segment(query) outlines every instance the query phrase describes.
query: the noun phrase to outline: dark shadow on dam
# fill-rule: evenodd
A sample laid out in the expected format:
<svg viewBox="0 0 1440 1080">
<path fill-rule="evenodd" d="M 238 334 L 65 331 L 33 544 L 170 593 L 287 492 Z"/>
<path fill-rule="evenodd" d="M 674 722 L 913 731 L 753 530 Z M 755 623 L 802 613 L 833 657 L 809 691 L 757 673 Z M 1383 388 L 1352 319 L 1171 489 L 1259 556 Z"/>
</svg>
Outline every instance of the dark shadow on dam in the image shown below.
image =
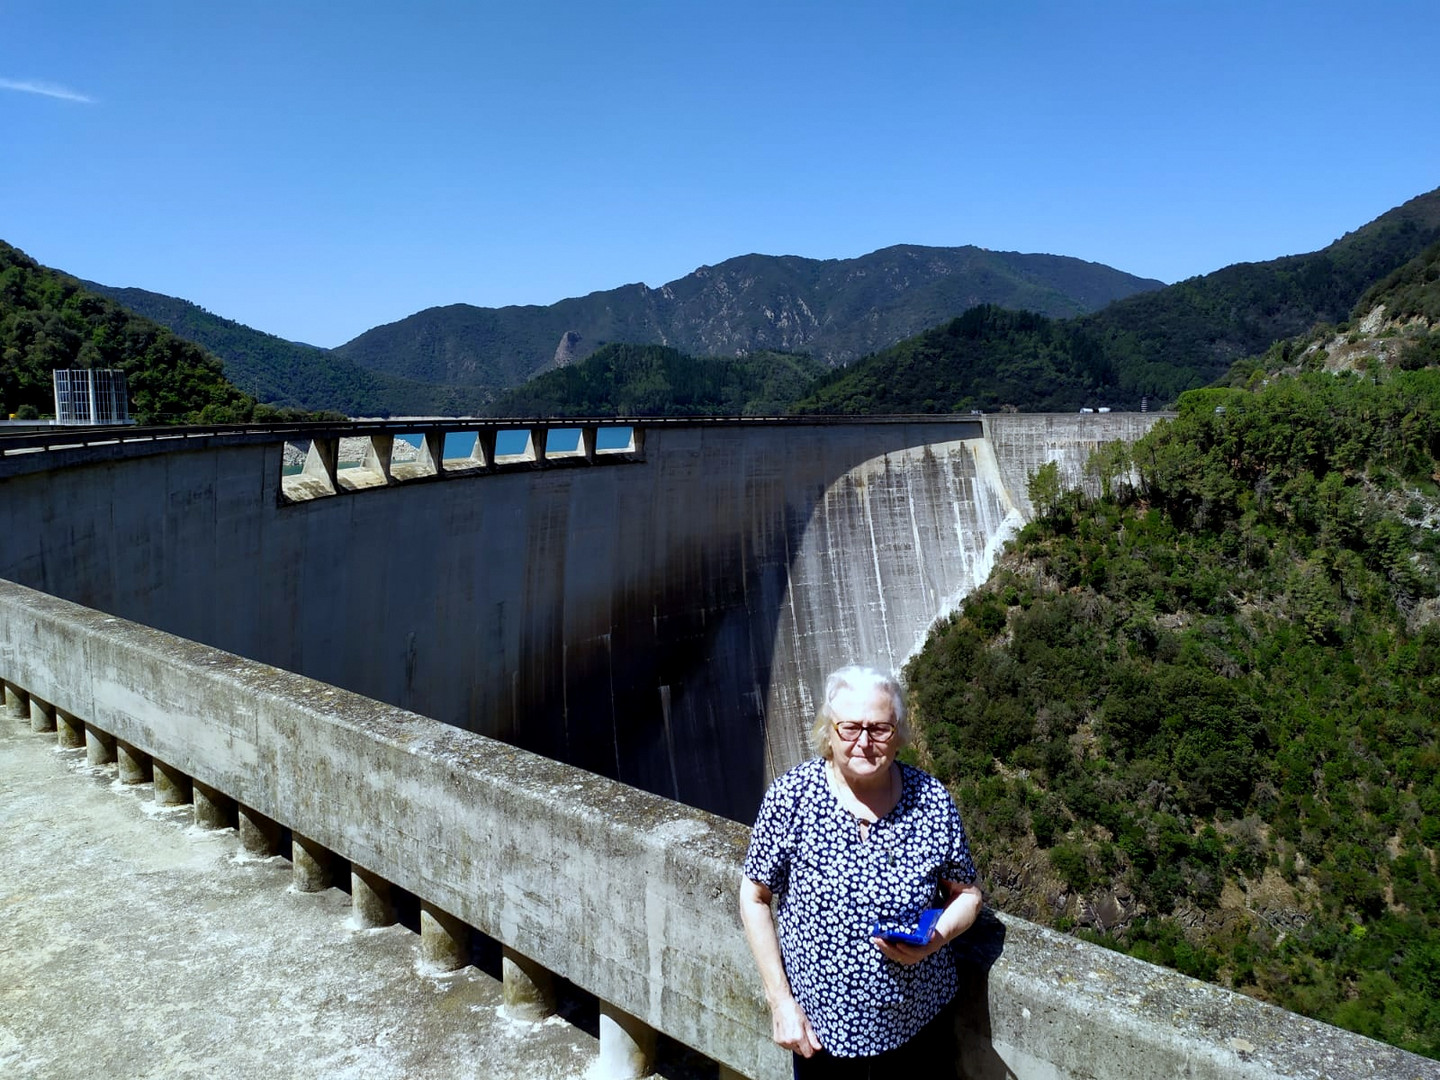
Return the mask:
<svg viewBox="0 0 1440 1080">
<path fill-rule="evenodd" d="M 556 639 L 535 641 L 519 697 L 531 706 L 506 736 L 507 742 L 737 820 L 752 817 L 765 787 L 766 705 L 777 622 L 787 587 L 788 552 L 796 548 L 808 517 L 788 507 L 773 534 L 761 537 L 762 547 L 723 535 L 676 562 L 669 559 L 613 598 L 611 629 L 607 637 L 569 646 Z M 554 657 L 563 653 L 566 679 L 553 678 Z"/>
</svg>

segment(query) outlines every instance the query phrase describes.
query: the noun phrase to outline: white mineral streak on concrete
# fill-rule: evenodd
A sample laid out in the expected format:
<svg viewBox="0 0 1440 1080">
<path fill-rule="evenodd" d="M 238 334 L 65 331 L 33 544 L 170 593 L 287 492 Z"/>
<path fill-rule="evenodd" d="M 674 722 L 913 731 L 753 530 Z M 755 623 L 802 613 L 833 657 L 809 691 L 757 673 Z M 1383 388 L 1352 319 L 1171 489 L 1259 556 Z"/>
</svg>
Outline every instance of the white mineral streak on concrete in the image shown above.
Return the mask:
<svg viewBox="0 0 1440 1080">
<path fill-rule="evenodd" d="M 936 620 L 950 614 L 970 591 L 987 579 L 1005 545 L 1025 522 L 1025 514 L 1011 495 L 993 449 L 985 439 L 965 439 L 907 448 L 864 461 L 830 484 L 815 509 L 793 557 L 777 634 L 768 707 L 767 761 L 772 776 L 808 756 L 809 682 L 843 664 L 858 661 L 898 670 L 918 651 Z M 806 688 L 806 708 L 795 708 L 794 687 Z"/>
<path fill-rule="evenodd" d="M 348 925 L 349 897 L 335 888 L 315 895 L 290 892 L 291 866 L 284 859 L 239 858 L 235 833 L 188 829 L 188 808 L 157 810 L 150 801 L 151 785 L 114 785 L 115 766 L 88 768 L 81 751 L 56 752 L 53 739 L 0 720 L 0 1047 L 0 1077 L 91 1080 L 96 1076 L 264 1078 L 318 1077 L 361 1080 L 420 1077 L 539 1080 L 581 1077 L 598 1052 L 595 1039 L 567 1023 L 519 1024 L 498 1019 L 501 984 L 473 967 L 443 977 L 419 978 L 412 972 L 418 937 L 400 926 L 358 932 Z"/>
<path fill-rule="evenodd" d="M 887 615 L 886 591 L 884 577 L 881 568 L 881 556 L 876 537 L 875 519 L 871 502 L 875 488 L 868 484 L 860 488 L 860 494 L 868 537 L 868 548 L 874 573 L 876 607 L 883 632 L 886 655 L 894 655 Z"/>
</svg>

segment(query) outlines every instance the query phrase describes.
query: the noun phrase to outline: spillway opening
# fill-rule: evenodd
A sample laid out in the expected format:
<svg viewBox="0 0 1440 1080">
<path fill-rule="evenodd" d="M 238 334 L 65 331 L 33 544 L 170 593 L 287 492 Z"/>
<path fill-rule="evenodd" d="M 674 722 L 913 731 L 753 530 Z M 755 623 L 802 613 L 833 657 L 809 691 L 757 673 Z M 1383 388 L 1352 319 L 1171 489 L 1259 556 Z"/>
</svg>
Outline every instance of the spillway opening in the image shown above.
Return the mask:
<svg viewBox="0 0 1440 1080">
<path fill-rule="evenodd" d="M 489 456 L 485 450 L 485 442 L 478 431 L 447 432 L 443 439 L 443 451 L 442 470 L 448 475 L 481 471 L 489 467 L 493 453 L 493 445 Z"/>
<path fill-rule="evenodd" d="M 297 438 L 285 441 L 282 456 L 281 493 L 285 500 L 293 502 L 307 500 L 336 494 L 335 461 L 336 440 Z"/>
<path fill-rule="evenodd" d="M 585 452 L 582 429 L 578 427 L 558 427 L 548 429 L 545 434 L 545 459 L 549 459 L 586 457 Z"/>
<path fill-rule="evenodd" d="M 638 448 L 635 428 L 628 426 L 603 426 L 598 429 L 596 437 L 595 453 L 599 455 L 612 454 L 629 454 L 638 453 Z"/>
<path fill-rule="evenodd" d="M 425 432 L 416 431 L 396 434 L 393 439 L 389 468 L 391 478 L 398 482 L 436 476 L 438 472 L 439 455 L 433 454 Z"/>
<path fill-rule="evenodd" d="M 529 429 L 519 428 L 497 430 L 495 445 L 495 465 L 508 465 L 535 462 L 541 459 L 543 451 L 537 444 L 533 434 Z"/>
</svg>

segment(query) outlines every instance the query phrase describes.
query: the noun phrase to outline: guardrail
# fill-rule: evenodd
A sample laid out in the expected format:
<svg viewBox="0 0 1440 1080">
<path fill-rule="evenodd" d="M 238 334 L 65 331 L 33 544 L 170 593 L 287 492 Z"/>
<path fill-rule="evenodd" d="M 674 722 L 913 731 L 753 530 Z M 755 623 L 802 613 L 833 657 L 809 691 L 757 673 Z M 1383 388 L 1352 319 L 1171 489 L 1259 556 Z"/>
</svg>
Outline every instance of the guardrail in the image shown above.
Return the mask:
<svg viewBox="0 0 1440 1080">
<path fill-rule="evenodd" d="M 736 915 L 735 892 L 748 831 L 744 826 L 375 701 L 0 580 L 0 669 L 9 714 L 99 762 L 116 761 L 122 782 L 152 781 L 157 802 L 193 802 L 198 825 L 236 824 L 247 848 L 272 851 L 283 827 L 292 830 L 295 885 L 315 892 L 348 867 L 357 919 L 370 926 L 393 918 L 395 888 L 420 898 L 422 953 L 435 965 L 460 965 L 472 927 L 504 945 L 506 1000 L 534 1014 L 545 1010 L 553 971 L 601 1000 L 601 1073 L 612 1076 L 642 1075 L 659 1030 L 717 1060 L 724 1076 L 780 1080 L 789 1062 L 769 1041 L 769 1018 Z M 961 941 L 964 984 L 957 1013 L 958 1073 L 974 1080 L 1152 1080 L 1157 1077 L 1418 1080 L 1440 1076 L 1438 1064 L 1011 918 L 991 918 Z"/>
</svg>

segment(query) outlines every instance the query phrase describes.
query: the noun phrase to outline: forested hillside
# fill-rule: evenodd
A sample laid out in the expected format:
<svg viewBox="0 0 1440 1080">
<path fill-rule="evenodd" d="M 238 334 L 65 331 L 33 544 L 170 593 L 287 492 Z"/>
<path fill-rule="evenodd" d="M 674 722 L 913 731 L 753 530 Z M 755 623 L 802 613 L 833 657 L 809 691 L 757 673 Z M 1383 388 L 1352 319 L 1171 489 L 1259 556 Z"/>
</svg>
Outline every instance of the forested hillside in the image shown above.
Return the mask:
<svg viewBox="0 0 1440 1080">
<path fill-rule="evenodd" d="M 675 349 L 651 345 L 608 345 L 576 364 L 550 371 L 501 396 L 489 410 L 492 416 L 603 416 L 772 415 L 783 412 L 824 368 L 819 362 L 803 354 L 757 353 L 734 359 L 687 356 Z"/>
<path fill-rule="evenodd" d="M 877 353 L 827 377 L 798 407 L 801 412 L 942 412 L 1011 407 L 1026 411 L 1102 404 L 1137 409 L 1146 396 L 1154 404 L 1169 403 L 1182 391 L 1207 385 L 1224 376 L 1234 361 L 1263 352 L 1275 341 L 1307 332 L 1316 322 L 1340 323 L 1368 289 L 1440 239 L 1440 190 L 1415 198 L 1318 252 L 1259 263 L 1239 264 L 1159 290 L 1121 299 L 1098 312 L 1062 322 L 1030 317 L 1023 321 L 975 315 Z"/>
<path fill-rule="evenodd" d="M 406 415 L 460 415 L 477 413 L 489 396 L 475 388 L 421 383 L 367 370 L 325 349 L 285 340 L 215 315 L 188 301 L 136 288 L 117 288 L 84 281 L 85 287 L 171 330 L 175 335 L 200 346 L 221 358 L 227 378 L 259 400 L 276 406 L 335 411 L 349 416 Z"/>
<path fill-rule="evenodd" d="M 947 323 L 902 342 L 848 370 L 825 375 L 795 406 L 794 412 L 871 414 L 967 412 L 971 410 L 1072 411 L 1078 407 L 1119 403 L 1115 373 L 1102 348 L 1073 323 L 1053 320 L 1038 314 L 982 305 Z"/>
<path fill-rule="evenodd" d="M 38 417 L 53 412 L 52 368 L 118 368 L 126 373 L 133 417 L 141 424 L 246 422 L 256 416 L 257 402 L 226 381 L 217 358 L 150 321 L 134 315 L 108 299 L 84 289 L 76 279 L 41 266 L 20 251 L 0 241 L 0 416 Z M 279 415 L 275 410 L 261 406 L 260 415 Z"/>
<path fill-rule="evenodd" d="M 1440 284 L 1440 242 L 1431 246 L 1408 262 L 1394 270 L 1367 292 L 1356 305 L 1353 316 L 1358 318 L 1368 314 L 1376 305 L 1384 305 L 1388 317 L 1393 320 L 1424 319 L 1431 327 L 1440 328 Z"/>
<path fill-rule="evenodd" d="M 1415 364 L 1440 334 L 1406 314 L 1428 311 L 1437 287 L 1423 258 L 1365 298 L 1368 311 L 1383 303 L 1402 320 L 1371 324 L 1375 343 L 1399 342 L 1387 361 L 1369 354 L 1332 369 L 1320 339 L 1353 342 L 1347 330 L 1275 346 L 1265 359 L 1237 367 L 1238 388 L 1193 391 L 1180 398 L 1180 414 L 1128 450 L 1118 444 L 1095 455 L 1089 492 L 1062 492 L 1052 466 L 1034 475 L 1030 493 L 1044 515 L 1024 530 L 988 583 L 968 598 L 907 669 L 925 760 L 953 789 L 971 827 L 991 896 L 1000 907 L 1430 1056 L 1440 1057 L 1440 421 L 1440 369 Z"/>
<path fill-rule="evenodd" d="M 545 305 L 484 308 L 461 304 L 434 308 L 368 331 L 335 351 L 364 367 L 418 380 L 497 388 L 512 387 L 552 366 L 580 359 L 606 343 L 664 344 L 694 355 L 733 356 L 769 350 L 810 353 L 826 363 L 845 362 L 894 343 L 984 302 L 1060 316 L 1096 310 L 1112 300 L 1163 284 L 1069 257 L 989 251 L 973 247 L 944 248 L 900 245 L 848 260 L 821 260 L 787 256 L 747 255 L 704 267 L 654 290 L 638 283 Z"/>
</svg>

